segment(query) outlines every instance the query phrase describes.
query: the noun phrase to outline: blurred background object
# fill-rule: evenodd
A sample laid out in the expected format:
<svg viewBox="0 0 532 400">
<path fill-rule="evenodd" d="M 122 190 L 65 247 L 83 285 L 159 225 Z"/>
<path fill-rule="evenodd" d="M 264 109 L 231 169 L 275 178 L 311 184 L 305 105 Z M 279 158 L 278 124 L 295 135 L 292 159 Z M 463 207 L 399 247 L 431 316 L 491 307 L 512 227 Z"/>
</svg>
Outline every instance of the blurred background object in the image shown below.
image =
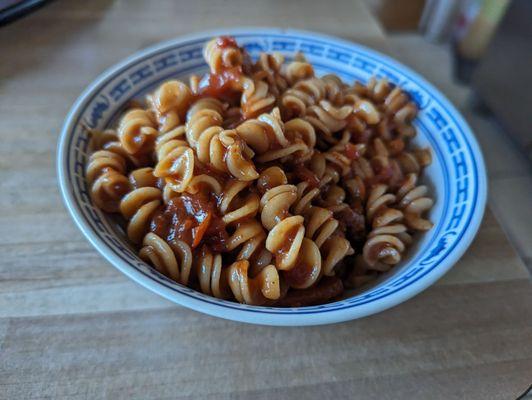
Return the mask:
<svg viewBox="0 0 532 400">
<path fill-rule="evenodd" d="M 532 132 L 531 128 L 532 94 L 532 0 L 513 0 L 497 31 L 473 74 L 472 82 L 475 92 L 491 113 L 496 116 L 505 129 L 532 160 Z M 462 51 L 473 51 L 473 57 L 477 55 L 475 46 L 469 46 L 468 41 L 463 42 Z M 484 47 L 484 40 L 479 40 L 480 45 Z"/>
<path fill-rule="evenodd" d="M 457 0 L 427 0 L 419 23 L 419 28 L 424 34 L 426 38 L 432 41 L 441 41 L 451 36 L 451 34 L 454 22 L 458 14 L 460 2 Z"/>
<path fill-rule="evenodd" d="M 456 24 L 454 37 L 456 38 L 458 53 L 463 57 L 470 60 L 478 60 L 483 54 L 509 4 L 509 0 L 470 0 L 462 3 Z"/>
<path fill-rule="evenodd" d="M 16 19 L 35 9 L 44 4 L 47 0 L 0 0 L 0 26 Z"/>
<path fill-rule="evenodd" d="M 377 17 L 384 28 L 389 31 L 412 30 L 418 29 L 417 28 L 425 6 L 426 0 L 409 0 L 405 1 L 399 0 L 365 0 L 366 4 L 374 15 Z"/>
<path fill-rule="evenodd" d="M 460 5 L 452 33 L 452 37 L 455 60 L 454 66 L 456 75 L 459 80 L 463 82 L 470 82 L 474 71 L 490 42 L 509 4 L 509 0 L 467 0 Z"/>
</svg>

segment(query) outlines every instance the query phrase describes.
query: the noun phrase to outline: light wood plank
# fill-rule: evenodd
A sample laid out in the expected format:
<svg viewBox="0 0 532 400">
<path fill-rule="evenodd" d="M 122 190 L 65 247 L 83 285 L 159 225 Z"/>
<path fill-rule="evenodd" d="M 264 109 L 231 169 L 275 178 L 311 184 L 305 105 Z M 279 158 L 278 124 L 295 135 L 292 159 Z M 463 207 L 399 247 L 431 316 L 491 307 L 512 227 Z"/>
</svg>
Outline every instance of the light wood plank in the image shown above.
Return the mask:
<svg viewBox="0 0 532 400">
<path fill-rule="evenodd" d="M 236 398 L 260 398 L 277 394 L 294 399 L 303 393 L 337 394 L 346 399 L 354 388 L 361 398 L 393 398 L 397 393 L 422 398 L 432 390 L 437 398 L 455 398 L 482 399 L 487 384 L 493 398 L 506 398 L 528 383 L 532 366 L 532 292 L 528 283 L 519 280 L 499 283 L 458 285 L 437 287 L 394 309 L 365 319 L 332 326 L 304 328 L 275 328 L 239 324 L 208 317 L 183 309 L 135 311 L 12 319 L 3 346 L 3 362 L 0 371 L 1 382 L 9 398 L 33 397 L 68 398 L 198 398 L 209 395 L 214 397 L 237 393 Z"/>
</svg>

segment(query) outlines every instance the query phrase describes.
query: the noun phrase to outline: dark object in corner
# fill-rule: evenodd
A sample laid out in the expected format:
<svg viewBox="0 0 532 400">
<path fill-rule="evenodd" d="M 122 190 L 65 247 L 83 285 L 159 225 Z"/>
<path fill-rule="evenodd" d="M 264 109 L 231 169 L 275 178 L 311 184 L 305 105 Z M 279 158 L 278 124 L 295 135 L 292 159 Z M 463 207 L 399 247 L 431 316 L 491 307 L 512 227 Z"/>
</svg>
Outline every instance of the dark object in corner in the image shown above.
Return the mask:
<svg viewBox="0 0 532 400">
<path fill-rule="evenodd" d="M 510 5 L 498 29 L 487 50 L 474 72 L 472 78 L 472 85 L 476 93 L 485 105 L 490 109 L 494 116 L 504 129 L 515 141 L 519 148 L 532 160 L 532 133 L 530 129 L 530 106 L 532 102 L 532 1 L 528 0 L 513 0 Z"/>
<path fill-rule="evenodd" d="M 24 0 L 20 1 L 6 1 L 7 7 L 0 9 L 0 27 L 9 23 L 44 5 L 48 0 Z M 0 6 L 4 4 L 0 3 Z"/>
</svg>

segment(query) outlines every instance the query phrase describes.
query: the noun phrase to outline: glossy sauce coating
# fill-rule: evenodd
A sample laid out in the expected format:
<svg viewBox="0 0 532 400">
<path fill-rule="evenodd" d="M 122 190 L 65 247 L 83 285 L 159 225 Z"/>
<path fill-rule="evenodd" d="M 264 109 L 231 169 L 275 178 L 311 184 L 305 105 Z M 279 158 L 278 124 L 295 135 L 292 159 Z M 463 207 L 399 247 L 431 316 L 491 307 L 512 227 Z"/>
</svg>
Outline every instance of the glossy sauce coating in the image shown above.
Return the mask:
<svg viewBox="0 0 532 400">
<path fill-rule="evenodd" d="M 175 239 L 183 240 L 193 248 L 197 247 L 202 243 L 207 244 L 214 251 L 225 251 L 228 237 L 227 233 L 225 229 L 225 225 L 216 210 L 215 202 L 207 198 L 204 194 L 199 193 L 197 194 L 183 194 L 170 200 L 165 208 L 156 213 L 151 223 L 150 230 L 168 241 Z"/>
<path fill-rule="evenodd" d="M 212 73 L 207 74 L 200 80 L 199 87 L 199 97 L 213 97 L 231 102 L 235 102 L 235 99 L 238 99 L 240 95 L 239 91 L 242 74 L 242 70 L 241 67 L 235 67 L 226 69 L 214 74 Z"/>
<path fill-rule="evenodd" d="M 297 165 L 295 168 L 295 173 L 298 178 L 303 181 L 307 182 L 311 188 L 315 188 L 319 186 L 320 181 L 318 177 L 310 170 L 304 166 L 302 165 Z"/>
<path fill-rule="evenodd" d="M 294 241 L 300 227 L 296 225 L 287 232 L 286 236 L 286 240 L 283 244 L 277 251 L 275 255 L 276 259 L 279 260 L 286 254 L 288 253 Z M 285 217 L 289 215 L 288 212 L 284 212 L 287 214 L 278 219 L 281 220 Z"/>
</svg>

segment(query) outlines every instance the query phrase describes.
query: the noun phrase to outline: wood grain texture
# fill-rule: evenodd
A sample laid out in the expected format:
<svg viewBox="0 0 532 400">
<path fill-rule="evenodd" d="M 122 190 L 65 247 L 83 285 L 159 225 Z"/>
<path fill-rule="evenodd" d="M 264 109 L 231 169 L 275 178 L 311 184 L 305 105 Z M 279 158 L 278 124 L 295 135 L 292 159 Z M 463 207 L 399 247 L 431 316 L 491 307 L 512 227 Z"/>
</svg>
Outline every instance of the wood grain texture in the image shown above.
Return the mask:
<svg viewBox="0 0 532 400">
<path fill-rule="evenodd" d="M 54 1 L 32 15 L 0 29 L 0 139 L 0 399 L 149 399 L 153 398 L 252 399 L 288 398 L 435 399 L 513 399 L 532 381 L 532 292 L 528 274 L 489 210 L 476 240 L 465 256 L 438 284 L 406 303 L 375 316 L 338 325 L 307 328 L 277 328 L 253 326 L 220 320 L 180 308 L 131 282 L 105 262 L 79 233 L 62 205 L 55 174 L 55 146 L 63 118 L 80 91 L 104 69 L 142 47 L 189 32 L 238 25 L 275 25 L 315 30 L 348 38 L 390 53 L 383 32 L 359 1 L 340 0 L 332 3 L 314 1 L 272 0 L 250 3 L 246 1 L 82 1 Z"/>
</svg>

